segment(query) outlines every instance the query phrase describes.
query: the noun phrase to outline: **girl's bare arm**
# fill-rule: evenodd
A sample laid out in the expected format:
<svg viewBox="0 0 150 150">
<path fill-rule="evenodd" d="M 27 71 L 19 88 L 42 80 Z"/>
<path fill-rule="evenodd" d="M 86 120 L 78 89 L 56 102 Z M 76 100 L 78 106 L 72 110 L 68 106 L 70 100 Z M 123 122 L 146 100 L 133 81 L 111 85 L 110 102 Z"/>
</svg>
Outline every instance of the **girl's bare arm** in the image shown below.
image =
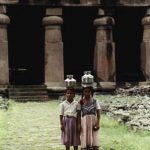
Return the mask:
<svg viewBox="0 0 150 150">
<path fill-rule="evenodd" d="M 62 131 L 64 130 L 63 117 L 63 115 L 60 115 L 60 127 Z"/>
<path fill-rule="evenodd" d="M 97 112 L 97 121 L 96 126 L 99 127 L 100 125 L 100 109 L 98 109 Z"/>
</svg>

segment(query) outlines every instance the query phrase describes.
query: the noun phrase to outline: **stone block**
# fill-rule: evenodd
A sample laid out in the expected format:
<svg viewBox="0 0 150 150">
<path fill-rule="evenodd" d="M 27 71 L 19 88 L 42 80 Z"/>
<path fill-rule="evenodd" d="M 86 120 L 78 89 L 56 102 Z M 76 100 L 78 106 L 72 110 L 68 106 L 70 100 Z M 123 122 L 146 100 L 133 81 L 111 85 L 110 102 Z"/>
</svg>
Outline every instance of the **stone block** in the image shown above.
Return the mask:
<svg viewBox="0 0 150 150">
<path fill-rule="evenodd" d="M 0 13 L 6 13 L 6 6 L 2 5 L 0 5 Z"/>
<path fill-rule="evenodd" d="M 102 89 L 115 89 L 116 87 L 116 82 L 99 82 L 99 87 Z"/>
<path fill-rule="evenodd" d="M 65 90 L 66 86 L 65 87 L 65 82 L 63 81 L 61 82 L 48 82 L 46 83 L 47 89 L 49 89 L 50 91 L 50 89 L 54 91 Z"/>
<path fill-rule="evenodd" d="M 99 4 L 101 2 L 98 0 L 80 0 L 80 4 L 93 4 L 91 5 L 95 4 Z"/>
<path fill-rule="evenodd" d="M 52 16 L 50 15 L 55 16 L 61 16 L 62 14 L 62 8 L 47 8 L 46 11 L 46 15 L 49 15 Z"/>
<path fill-rule="evenodd" d="M 128 6 L 149 6 L 150 5 L 150 1 L 148 0 L 119 0 L 119 2 L 117 2 L 121 5 Z"/>
<path fill-rule="evenodd" d="M 14 4 L 19 2 L 19 0 L 0 0 L 0 4 Z"/>
<path fill-rule="evenodd" d="M 58 28 L 53 29 L 55 28 L 53 28 L 46 31 L 45 38 L 45 42 L 47 43 L 51 43 L 49 42 L 53 43 L 60 42 L 62 41 L 61 30 L 60 32 L 61 29 L 58 25 Z"/>
</svg>

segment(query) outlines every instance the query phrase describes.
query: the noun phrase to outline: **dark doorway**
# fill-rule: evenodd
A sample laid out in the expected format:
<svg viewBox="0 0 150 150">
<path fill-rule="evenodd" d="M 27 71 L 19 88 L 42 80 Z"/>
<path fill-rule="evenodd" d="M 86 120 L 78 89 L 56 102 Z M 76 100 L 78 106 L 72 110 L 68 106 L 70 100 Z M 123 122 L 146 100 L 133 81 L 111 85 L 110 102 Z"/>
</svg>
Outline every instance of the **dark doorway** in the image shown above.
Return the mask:
<svg viewBox="0 0 150 150">
<path fill-rule="evenodd" d="M 145 10 L 144 8 L 126 7 L 128 8 L 122 7 L 118 8 L 116 8 L 115 21 L 114 34 L 114 38 L 116 45 L 116 65 L 117 81 L 132 81 L 130 82 L 143 81 L 144 79 L 144 77 L 141 70 L 140 65 L 140 53 L 141 49 L 140 47 L 142 40 L 143 28 L 141 22 L 141 21 L 145 14 Z"/>
<path fill-rule="evenodd" d="M 10 79 L 10 84 L 42 84 L 44 81 L 44 28 L 42 25 L 42 18 L 43 18 L 45 14 L 45 10 L 43 7 L 35 6 L 20 5 L 12 6 L 12 5 L 7 7 L 7 14 L 10 18 L 11 23 L 8 27 L 8 35 L 9 57 Z"/>
<path fill-rule="evenodd" d="M 93 22 L 96 17 L 97 17 L 97 13 L 98 9 L 94 7 L 75 7 L 77 8 L 72 7 L 70 8 L 65 8 L 63 11 L 63 16 L 64 22 L 63 29 L 62 34 L 63 32 L 64 52 L 64 62 L 65 78 L 67 74 L 73 74 L 75 78 L 76 79 L 80 82 L 84 71 L 88 70 L 92 71 L 92 74 L 94 74 L 93 69 L 93 59 L 95 40 L 95 27 L 93 26 Z"/>
</svg>

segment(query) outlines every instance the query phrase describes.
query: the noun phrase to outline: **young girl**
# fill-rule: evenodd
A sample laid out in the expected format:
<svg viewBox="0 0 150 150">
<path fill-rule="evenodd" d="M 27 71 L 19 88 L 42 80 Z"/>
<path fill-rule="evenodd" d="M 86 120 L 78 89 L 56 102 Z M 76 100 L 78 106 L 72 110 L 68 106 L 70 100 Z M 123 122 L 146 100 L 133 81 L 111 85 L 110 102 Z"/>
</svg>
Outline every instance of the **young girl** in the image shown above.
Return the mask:
<svg viewBox="0 0 150 150">
<path fill-rule="evenodd" d="M 78 131 L 76 130 L 78 129 L 77 126 L 78 125 L 77 120 L 77 106 L 78 102 L 74 100 L 75 95 L 75 91 L 74 88 L 67 88 L 66 91 L 65 96 L 66 94 L 66 100 L 61 103 L 60 106 L 60 123 L 62 134 L 61 133 L 62 145 L 63 143 L 66 147 L 66 150 L 70 150 L 70 146 L 73 146 L 74 148 L 74 150 L 77 150 L 80 143 L 80 136 Z"/>
<path fill-rule="evenodd" d="M 95 99 L 93 99 L 93 87 L 84 87 L 83 89 L 82 98 L 78 104 L 78 115 L 81 132 L 81 146 L 82 150 L 98 150 L 99 148 L 99 135 L 100 117 L 100 106 L 97 100 Z"/>
</svg>

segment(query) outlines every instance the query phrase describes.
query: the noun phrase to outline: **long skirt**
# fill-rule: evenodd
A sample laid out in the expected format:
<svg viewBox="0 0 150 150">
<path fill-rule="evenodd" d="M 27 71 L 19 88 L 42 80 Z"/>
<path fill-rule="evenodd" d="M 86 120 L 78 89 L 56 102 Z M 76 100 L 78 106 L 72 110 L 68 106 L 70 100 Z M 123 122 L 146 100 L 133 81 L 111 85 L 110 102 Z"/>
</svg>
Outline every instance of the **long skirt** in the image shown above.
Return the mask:
<svg viewBox="0 0 150 150">
<path fill-rule="evenodd" d="M 77 124 L 77 118 L 73 117 L 64 117 L 63 120 L 65 127 L 64 131 L 62 131 L 61 137 L 62 143 L 63 145 L 70 146 L 76 146 L 80 145 L 80 134 L 78 133 Z"/>
<path fill-rule="evenodd" d="M 93 127 L 96 123 L 97 119 L 97 117 L 93 115 L 85 115 L 85 116 L 81 118 L 81 147 L 82 149 L 86 148 L 84 149 L 91 147 L 91 148 L 95 147 L 99 147 L 99 130 L 95 131 L 94 132 Z"/>
</svg>

